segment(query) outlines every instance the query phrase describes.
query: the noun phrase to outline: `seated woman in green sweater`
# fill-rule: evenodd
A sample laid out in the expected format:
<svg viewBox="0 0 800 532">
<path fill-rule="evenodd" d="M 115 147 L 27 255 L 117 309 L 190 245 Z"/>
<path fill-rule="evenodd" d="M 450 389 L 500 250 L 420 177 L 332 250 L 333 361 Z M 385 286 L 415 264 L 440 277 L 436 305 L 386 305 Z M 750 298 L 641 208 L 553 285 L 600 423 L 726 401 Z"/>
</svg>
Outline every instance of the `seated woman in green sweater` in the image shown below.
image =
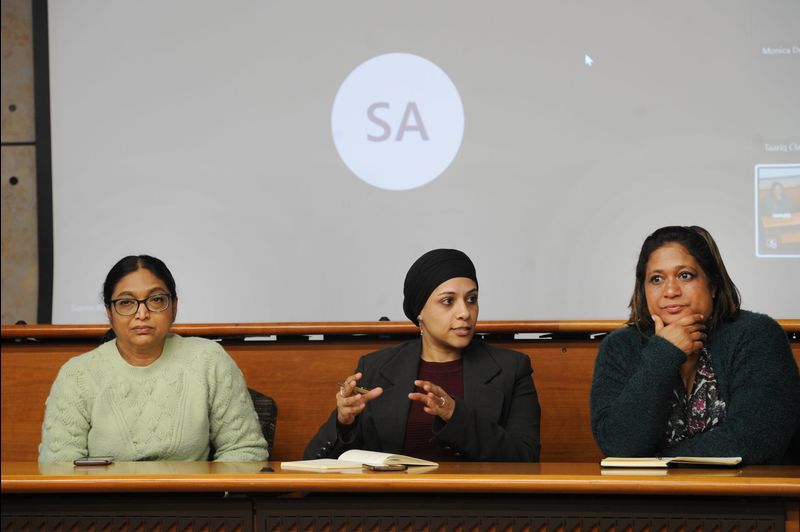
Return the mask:
<svg viewBox="0 0 800 532">
<path fill-rule="evenodd" d="M 71 359 L 62 366 L 47 399 L 39 455 L 39 462 L 63 462 L 86 456 L 112 456 L 119 461 L 143 461 L 164 460 L 191 461 L 212 459 L 222 461 L 258 461 L 267 459 L 267 446 L 241 371 L 221 346 L 211 340 L 184 337 L 168 333 L 177 313 L 177 294 L 173 276 L 161 260 L 147 255 L 123 257 L 108 273 L 103 289 L 104 304 L 115 338 L 84 354 Z"/>
<path fill-rule="evenodd" d="M 644 241 L 636 268 L 636 278 L 628 326 L 605 337 L 597 357 L 591 393 L 591 418 L 593 434 L 601 450 L 608 456 L 741 456 L 746 464 L 779 464 L 785 456 L 800 419 L 800 377 L 785 331 L 770 317 L 740 309 L 740 295 L 727 272 L 712 236 L 703 228 L 673 226 L 658 229 Z"/>
</svg>

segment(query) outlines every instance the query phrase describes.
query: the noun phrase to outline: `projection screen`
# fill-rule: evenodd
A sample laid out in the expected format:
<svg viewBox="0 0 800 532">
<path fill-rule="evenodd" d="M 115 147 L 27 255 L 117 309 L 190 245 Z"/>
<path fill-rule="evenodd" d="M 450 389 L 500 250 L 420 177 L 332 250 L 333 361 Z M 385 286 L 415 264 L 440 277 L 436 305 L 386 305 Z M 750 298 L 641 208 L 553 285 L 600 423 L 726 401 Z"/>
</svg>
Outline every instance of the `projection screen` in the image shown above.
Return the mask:
<svg viewBox="0 0 800 532">
<path fill-rule="evenodd" d="M 177 277 L 180 323 L 402 320 L 402 285 L 407 268 L 423 252 L 441 246 L 468 252 L 476 264 L 481 290 L 481 319 L 621 319 L 626 317 L 639 247 L 646 235 L 663 225 L 704 225 L 716 238 L 731 275 L 743 294 L 743 306 L 782 318 L 800 318 L 800 33 L 800 3 L 795 0 L 638 2 L 634 1 L 383 2 L 367 1 L 154 1 L 60 0 L 48 4 L 53 214 L 53 323 L 103 323 L 106 319 L 99 292 L 106 273 L 121 256 L 144 253 L 162 258 Z"/>
</svg>

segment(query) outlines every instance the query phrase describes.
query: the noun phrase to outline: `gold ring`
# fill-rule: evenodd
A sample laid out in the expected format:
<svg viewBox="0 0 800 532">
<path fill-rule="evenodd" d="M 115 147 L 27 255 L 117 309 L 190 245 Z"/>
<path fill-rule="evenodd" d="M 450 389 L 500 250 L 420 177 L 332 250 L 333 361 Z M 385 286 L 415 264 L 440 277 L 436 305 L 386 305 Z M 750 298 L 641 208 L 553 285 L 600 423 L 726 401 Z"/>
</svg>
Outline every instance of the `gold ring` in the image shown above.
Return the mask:
<svg viewBox="0 0 800 532">
<path fill-rule="evenodd" d="M 444 407 L 446 403 L 446 401 L 445 397 L 441 396 L 438 398 L 441 400 L 440 407 Z"/>
</svg>

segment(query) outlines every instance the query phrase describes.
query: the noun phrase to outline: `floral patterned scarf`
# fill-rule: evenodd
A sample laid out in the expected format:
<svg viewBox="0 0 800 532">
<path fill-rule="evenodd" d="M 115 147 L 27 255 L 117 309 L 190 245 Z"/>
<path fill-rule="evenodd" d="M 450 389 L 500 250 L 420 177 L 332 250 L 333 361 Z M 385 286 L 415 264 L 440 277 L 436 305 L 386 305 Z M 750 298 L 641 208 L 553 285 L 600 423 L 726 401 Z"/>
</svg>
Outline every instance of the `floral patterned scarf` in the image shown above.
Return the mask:
<svg viewBox="0 0 800 532">
<path fill-rule="evenodd" d="M 673 398 L 665 436 L 665 447 L 671 446 L 696 434 L 710 430 L 724 420 L 726 411 L 726 403 L 720 397 L 715 373 L 711 364 L 711 356 L 707 349 L 703 348 L 699 355 L 694 382 L 691 394 L 686 394 L 686 389 L 682 382 L 673 390 Z"/>
</svg>

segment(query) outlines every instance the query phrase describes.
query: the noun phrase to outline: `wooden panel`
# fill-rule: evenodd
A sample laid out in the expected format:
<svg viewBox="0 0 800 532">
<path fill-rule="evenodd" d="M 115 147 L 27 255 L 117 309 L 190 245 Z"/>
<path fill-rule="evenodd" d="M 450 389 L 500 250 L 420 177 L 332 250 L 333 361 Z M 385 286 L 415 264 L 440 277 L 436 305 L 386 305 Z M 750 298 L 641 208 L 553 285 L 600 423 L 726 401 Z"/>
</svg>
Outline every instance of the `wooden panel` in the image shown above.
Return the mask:
<svg viewBox="0 0 800 532">
<path fill-rule="evenodd" d="M 268 345 L 248 344 L 225 345 L 226 349 L 236 361 L 245 376 L 248 386 L 272 397 L 278 406 L 278 418 L 273 454 L 274 458 L 280 460 L 297 460 L 302 458 L 305 447 L 335 406 L 335 394 L 338 390 L 337 382 L 347 376 L 356 365 L 359 356 L 383 345 L 379 343 L 337 342 L 306 342 Z"/>
<path fill-rule="evenodd" d="M 202 530 L 246 532 L 250 530 L 276 532 L 364 530 L 416 532 L 453 531 L 614 532 L 783 532 L 787 505 L 780 501 L 754 497 L 743 498 L 651 497 L 576 495 L 551 496 L 532 494 L 513 495 L 446 493 L 433 496 L 423 493 L 314 494 L 310 496 L 276 497 L 270 494 L 245 494 L 222 498 L 209 494 L 142 494 L 117 493 L 100 495 L 67 494 L 2 495 L 2 530 Z"/>
<path fill-rule="evenodd" d="M 419 329 L 409 322 L 300 322 L 296 323 L 190 324 L 175 324 L 171 330 L 176 333 L 186 336 L 218 337 L 260 337 L 272 335 L 289 336 L 318 335 L 418 335 Z M 570 321 L 506 321 L 480 321 L 475 328 L 478 333 L 504 334 L 527 333 L 584 333 L 589 334 L 614 331 L 625 324 L 621 320 Z M 98 339 L 110 328 L 107 324 L 47 324 L 43 325 L 3 325 L 2 330 L 2 339 L 17 339 L 34 337 L 41 339 Z M 795 320 L 796 329 L 800 332 L 800 320 Z"/>
<path fill-rule="evenodd" d="M 214 338 L 279 335 L 284 336 L 325 335 L 383 335 L 418 334 L 418 328 L 412 324 L 403 322 L 300 322 L 294 323 L 177 324 L 172 327 L 173 332 L 186 336 L 198 336 Z M 498 321 L 480 321 L 476 326 L 476 332 L 500 335 L 512 335 L 519 333 L 583 334 L 587 336 L 598 333 L 610 332 L 623 326 L 624 322 L 620 320 L 576 320 L 542 321 L 502 320 Z M 32 338 L 54 340 L 75 339 L 98 340 L 110 327 L 106 324 L 46 324 L 42 325 L 3 325 L 0 329 L 0 336 L 5 340 Z M 800 333 L 800 319 L 778 319 L 779 324 L 789 333 Z"/>
<path fill-rule="evenodd" d="M 249 386 L 275 398 L 279 411 L 273 457 L 283 460 L 301 459 L 305 447 L 335 406 L 336 382 L 351 373 L 361 355 L 395 342 L 329 342 L 257 344 L 241 343 L 224 346 L 242 370 Z M 542 411 L 542 461 L 596 461 L 601 457 L 590 433 L 588 395 L 597 345 L 587 342 L 583 345 L 503 345 L 516 348 L 532 357 L 535 381 Z M 87 349 L 86 345 L 60 344 L 43 346 L 4 345 L 2 360 L 3 383 L 2 392 L 2 458 L 6 460 L 14 458 L 32 460 L 36 458 L 45 400 L 59 367 L 67 360 Z"/>
<path fill-rule="evenodd" d="M 90 496 L 70 494 L 42 496 L 8 495 L 4 493 L 2 499 L 2 531 L 179 531 L 250 532 L 253 528 L 253 513 L 252 502 L 245 497 L 231 498 L 222 497 L 217 494 L 138 494 L 94 494 Z"/>
<path fill-rule="evenodd" d="M 0 372 L 2 376 L 2 385 L 0 389 L 0 452 L 2 459 L 37 460 L 41 427 L 44 415 L 44 404 L 52 384 L 61 366 L 71 357 L 86 351 L 86 345 L 67 345 L 51 344 L 44 346 L 33 344 L 3 345 L 0 360 Z"/>
<path fill-rule="evenodd" d="M 392 494 L 355 495 L 317 494 L 312 497 L 290 499 L 255 495 L 255 530 L 274 532 L 316 530 L 335 531 L 344 530 L 422 532 L 513 531 L 536 532 L 783 532 L 785 507 L 781 502 L 754 499 L 738 500 L 715 498 L 711 500 L 689 497 L 646 497 L 563 495 L 555 497 L 528 495 L 480 495 L 444 494 L 434 497 L 424 494 Z M 44 505 L 55 497 L 42 497 Z"/>
<path fill-rule="evenodd" d="M 591 432 L 589 404 L 589 397 L 598 343 L 584 342 L 558 343 L 554 345 L 539 343 L 516 344 L 505 346 L 524 352 L 530 356 L 534 369 L 534 377 L 542 413 L 541 426 L 542 462 L 599 461 L 603 455 L 596 445 Z"/>
<path fill-rule="evenodd" d="M 353 370 L 360 356 L 376 349 L 397 343 L 392 341 L 341 339 L 321 341 L 304 341 L 261 342 L 227 341 L 223 344 L 242 370 L 249 386 L 274 398 L 279 410 L 273 458 L 280 460 L 301 459 L 304 447 L 335 406 L 336 383 Z M 595 462 L 601 457 L 591 435 L 589 420 L 589 392 L 598 342 L 594 341 L 531 341 L 501 342 L 497 345 L 522 351 L 532 358 L 534 377 L 542 410 L 542 462 Z M 0 392 L 2 406 L 0 454 L 3 460 L 36 460 L 45 400 L 60 366 L 71 357 L 91 349 L 95 342 L 58 343 L 4 342 L 0 358 L 2 381 Z M 792 342 L 795 359 L 800 363 L 800 343 Z"/>
<path fill-rule="evenodd" d="M 279 413 L 273 456 L 281 461 L 301 459 L 304 448 L 335 407 L 336 383 L 351 373 L 360 356 L 396 342 L 352 342 L 330 342 L 316 342 L 272 347 L 246 344 L 226 345 L 227 349 L 244 373 L 249 386 L 273 397 L 278 405 Z M 523 344 L 497 344 L 503 347 L 514 348 L 531 356 L 534 369 L 534 378 L 542 411 L 542 461 L 582 462 L 599 460 L 602 456 L 594 443 L 589 424 L 589 391 L 597 345 L 591 342 L 552 345 L 531 342 Z"/>
<path fill-rule="evenodd" d="M 796 503 L 787 504 L 786 519 L 786 523 L 785 528 L 786 532 L 800 532 L 800 504 Z"/>
<path fill-rule="evenodd" d="M 352 371 L 361 355 L 397 342 L 338 341 L 334 342 L 302 342 L 226 343 L 225 347 L 242 370 L 249 386 L 275 398 L 279 411 L 273 457 L 283 460 L 300 459 L 306 444 L 334 408 L 337 382 Z M 524 344 L 500 344 L 525 352 L 532 357 L 535 381 L 542 410 L 542 461 L 597 461 L 601 456 L 593 441 L 588 422 L 588 396 L 596 348 L 593 342 L 551 345 L 543 343 L 528 342 Z M 36 460 L 44 411 L 44 401 L 60 366 L 70 358 L 89 349 L 87 344 L 25 344 L 3 344 L 2 363 L 2 459 Z"/>
</svg>

